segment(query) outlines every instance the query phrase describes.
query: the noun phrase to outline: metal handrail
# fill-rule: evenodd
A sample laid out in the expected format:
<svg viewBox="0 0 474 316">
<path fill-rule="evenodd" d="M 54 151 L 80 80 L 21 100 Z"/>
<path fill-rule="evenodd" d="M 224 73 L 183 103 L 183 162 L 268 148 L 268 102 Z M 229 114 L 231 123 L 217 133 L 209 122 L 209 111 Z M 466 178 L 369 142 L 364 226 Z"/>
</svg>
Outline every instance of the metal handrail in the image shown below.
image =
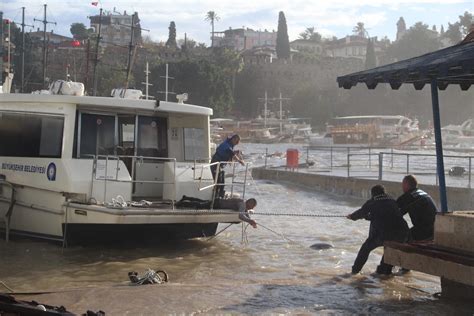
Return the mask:
<svg viewBox="0 0 474 316">
<path fill-rule="evenodd" d="M 245 198 L 246 181 L 248 172 L 248 163 L 244 164 L 246 169 L 245 170 L 244 182 L 234 182 L 236 176 L 235 169 L 235 165 L 241 162 L 230 161 L 232 162 L 215 162 L 201 165 L 201 175 L 199 179 L 199 188 L 198 186 L 199 192 L 210 188 L 214 188 L 218 186 L 226 186 L 226 183 L 218 184 L 217 182 L 219 173 L 221 169 L 221 165 L 230 164 L 233 166 L 232 178 L 231 187 L 231 195 L 233 192 L 234 186 L 238 184 L 243 186 L 243 191 L 242 198 Z M 203 175 L 204 168 L 208 168 L 217 165 L 216 174 L 212 184 L 207 186 L 201 187 Z M 215 191 L 213 193 L 212 200 L 214 200 L 215 196 L 214 197 Z"/>
<path fill-rule="evenodd" d="M 119 180 L 118 177 L 119 165 L 122 158 L 129 158 L 133 159 L 132 164 L 139 163 L 143 163 L 144 160 L 151 160 L 167 162 L 173 162 L 174 175 L 176 172 L 176 158 L 158 157 L 139 156 L 129 155 L 83 155 L 85 156 L 94 158 L 93 159 L 92 178 L 90 194 L 90 198 L 92 198 L 94 181 L 104 181 L 104 195 L 103 199 L 105 203 L 107 191 L 107 182 L 128 183 L 137 183 L 160 184 L 169 184 L 174 185 L 173 188 L 175 190 L 176 178 L 174 177 L 173 181 L 149 180 L 134 180 L 135 176 L 135 168 L 132 168 L 131 180 Z M 108 177 L 108 163 L 109 159 L 116 160 L 117 162 L 115 180 L 114 178 L 110 179 Z M 97 162 L 101 158 L 105 159 L 105 173 L 104 178 L 97 178 Z M 133 186 L 131 189 L 133 195 Z M 174 200 L 173 202 L 173 209 L 174 207 Z"/>
</svg>

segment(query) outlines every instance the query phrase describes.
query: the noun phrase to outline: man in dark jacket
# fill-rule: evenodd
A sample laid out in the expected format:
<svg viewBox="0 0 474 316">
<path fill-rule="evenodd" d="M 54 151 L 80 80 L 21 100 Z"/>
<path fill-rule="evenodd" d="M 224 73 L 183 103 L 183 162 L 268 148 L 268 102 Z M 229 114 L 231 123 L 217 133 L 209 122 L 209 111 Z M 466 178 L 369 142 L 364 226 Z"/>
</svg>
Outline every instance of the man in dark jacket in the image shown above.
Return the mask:
<svg viewBox="0 0 474 316">
<path fill-rule="evenodd" d="M 416 241 L 425 240 L 433 240 L 435 216 L 438 211 L 436 206 L 431 197 L 427 193 L 422 190 L 418 189 L 418 183 L 416 179 L 413 175 L 406 175 L 402 182 L 402 187 L 404 194 L 399 197 L 396 201 L 403 216 L 408 213 L 412 222 L 413 226 L 410 230 L 410 240 Z"/>
<path fill-rule="evenodd" d="M 382 185 L 375 185 L 371 190 L 371 198 L 358 210 L 346 217 L 352 220 L 366 219 L 370 221 L 369 236 L 360 248 L 356 259 L 352 267 L 352 273 L 355 274 L 359 273 L 366 262 L 371 251 L 378 247 L 383 246 L 384 241 L 392 241 L 405 242 L 408 237 L 408 226 L 400 212 L 395 200 L 386 194 L 385 189 Z M 377 273 L 386 274 L 390 274 L 393 266 L 383 263 L 383 256 L 381 262 L 377 269 Z"/>
<path fill-rule="evenodd" d="M 220 198 L 224 198 L 225 194 L 224 185 L 225 181 L 225 177 L 224 168 L 227 162 L 230 162 L 234 160 L 238 161 L 240 164 L 244 165 L 244 161 L 240 156 L 240 152 L 234 151 L 234 147 L 240 143 L 240 136 L 236 134 L 228 138 L 217 147 L 216 151 L 211 160 L 211 164 L 214 163 L 219 162 L 222 164 L 215 164 L 210 167 L 213 178 L 216 182 L 216 197 Z"/>
</svg>

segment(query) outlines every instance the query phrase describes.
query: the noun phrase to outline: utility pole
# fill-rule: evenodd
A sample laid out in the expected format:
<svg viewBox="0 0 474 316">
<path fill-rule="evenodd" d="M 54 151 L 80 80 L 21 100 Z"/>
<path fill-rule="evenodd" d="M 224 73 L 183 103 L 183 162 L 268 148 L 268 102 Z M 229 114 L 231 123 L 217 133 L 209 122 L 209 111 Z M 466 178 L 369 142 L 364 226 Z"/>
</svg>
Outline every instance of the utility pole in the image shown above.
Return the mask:
<svg viewBox="0 0 474 316">
<path fill-rule="evenodd" d="M 47 4 L 44 4 L 44 16 L 43 20 L 34 19 L 34 21 L 38 21 L 43 23 L 43 88 L 47 87 L 46 86 L 46 73 L 47 53 L 47 47 L 46 30 L 47 24 L 52 24 L 56 25 L 56 22 L 53 22 L 47 21 Z"/>
<path fill-rule="evenodd" d="M 90 39 L 87 39 L 86 52 L 86 67 L 84 83 L 85 85 L 86 91 L 88 91 L 87 89 L 89 85 L 89 70 L 90 52 Z"/>
<path fill-rule="evenodd" d="M 94 63 L 93 74 L 93 96 L 96 96 L 97 92 L 97 68 L 99 51 L 99 47 L 101 36 L 101 32 L 102 16 L 103 10 L 104 9 L 100 8 L 99 21 L 98 32 L 96 42 L 96 46 Z"/>
<path fill-rule="evenodd" d="M 21 70 L 20 77 L 21 81 L 20 92 L 23 93 L 25 89 L 24 77 L 25 67 L 25 26 L 28 26 L 33 27 L 33 25 L 29 25 L 25 24 L 25 7 L 22 7 L 22 21 L 21 25 L 22 29 L 21 28 L 22 35 L 21 56 Z"/>
<path fill-rule="evenodd" d="M 3 55 L 4 51 L 3 38 L 3 13 L 4 12 L 0 11 L 0 20 L 1 24 L 0 31 L 0 83 L 3 83 Z"/>
<path fill-rule="evenodd" d="M 134 45 L 133 41 L 134 39 L 134 28 L 136 12 L 132 15 L 131 28 L 131 33 L 129 46 L 128 57 L 127 67 L 126 80 L 126 85 L 123 89 L 127 89 L 132 66 L 131 67 L 132 62 L 132 58 Z"/>
</svg>

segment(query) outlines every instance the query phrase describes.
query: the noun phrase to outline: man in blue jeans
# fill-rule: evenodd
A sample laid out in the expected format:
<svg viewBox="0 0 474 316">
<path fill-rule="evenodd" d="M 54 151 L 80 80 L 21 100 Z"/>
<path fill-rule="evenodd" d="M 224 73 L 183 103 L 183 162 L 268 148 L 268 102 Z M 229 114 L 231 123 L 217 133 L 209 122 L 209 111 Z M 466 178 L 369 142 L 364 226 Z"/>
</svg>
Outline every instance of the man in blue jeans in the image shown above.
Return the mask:
<svg viewBox="0 0 474 316">
<path fill-rule="evenodd" d="M 221 162 L 221 164 L 215 164 L 210 167 L 213 178 L 217 185 L 216 188 L 216 197 L 220 198 L 224 198 L 225 194 L 224 186 L 225 180 L 225 175 L 224 171 L 225 163 L 235 160 L 244 166 L 244 162 L 240 155 L 240 151 L 234 151 L 234 147 L 240 143 L 240 136 L 236 134 L 227 139 L 218 146 L 214 155 L 212 156 L 211 163 Z M 220 166 L 218 173 L 218 166 Z"/>
<path fill-rule="evenodd" d="M 381 185 L 375 185 L 371 190 L 371 198 L 358 210 L 346 217 L 352 220 L 366 219 L 370 221 L 369 236 L 363 244 L 360 249 L 352 267 L 352 274 L 356 274 L 360 272 L 362 268 L 365 264 L 371 251 L 383 245 L 384 241 L 391 241 L 406 242 L 408 238 L 408 225 L 400 212 L 397 204 L 395 200 L 386 194 L 385 188 Z M 382 274 L 391 274 L 392 270 L 392 266 L 384 263 L 383 256 L 380 264 L 377 268 L 377 273 Z"/>
</svg>

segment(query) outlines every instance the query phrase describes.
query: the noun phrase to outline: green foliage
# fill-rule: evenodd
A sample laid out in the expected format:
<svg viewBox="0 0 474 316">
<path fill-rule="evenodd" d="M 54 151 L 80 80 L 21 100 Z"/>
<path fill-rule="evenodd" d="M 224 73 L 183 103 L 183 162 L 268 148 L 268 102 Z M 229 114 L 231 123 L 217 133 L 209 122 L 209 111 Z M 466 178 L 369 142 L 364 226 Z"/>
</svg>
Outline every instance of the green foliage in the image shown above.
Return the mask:
<svg viewBox="0 0 474 316">
<path fill-rule="evenodd" d="M 459 22 L 463 37 L 464 36 L 468 34 L 472 24 L 474 23 L 474 21 L 472 13 L 465 11 L 464 14 L 459 16 Z"/>
<path fill-rule="evenodd" d="M 430 30 L 428 25 L 418 22 L 408 30 L 402 38 L 394 43 L 391 47 L 389 47 L 386 53 L 389 58 L 393 61 L 406 59 L 422 55 L 436 50 L 440 48 L 441 44 L 437 35 L 437 34 Z"/>
<path fill-rule="evenodd" d="M 365 69 L 370 69 L 375 68 L 377 63 L 376 60 L 375 52 L 374 47 L 374 42 L 369 37 L 367 44 L 366 52 Z"/>
<path fill-rule="evenodd" d="M 92 34 L 92 29 L 87 29 L 83 23 L 72 23 L 70 29 L 70 31 L 74 38 L 78 40 L 83 40 L 89 38 Z"/>
<path fill-rule="evenodd" d="M 321 34 L 317 32 L 316 32 L 314 27 L 307 27 L 305 31 L 299 34 L 299 38 L 302 39 L 311 41 L 316 42 L 321 42 L 322 38 Z"/>
<path fill-rule="evenodd" d="M 357 22 L 356 26 L 354 26 L 353 31 L 354 34 L 363 37 L 367 37 L 368 32 L 367 31 L 363 22 Z"/>
<path fill-rule="evenodd" d="M 284 14 L 281 10 L 279 13 L 278 26 L 276 44 L 276 50 L 277 56 L 278 58 L 287 59 L 290 57 L 290 49 L 286 18 Z"/>
<path fill-rule="evenodd" d="M 169 63 L 169 74 L 176 79 L 169 80 L 169 91 L 177 94 L 188 93 L 189 99 L 189 103 L 208 106 L 214 109 L 216 115 L 227 115 L 234 105 L 233 88 L 234 79 L 241 67 L 241 60 L 237 53 L 231 50 L 222 48 L 216 48 L 213 52 L 212 59 L 206 59 L 194 60 L 188 59 L 172 63 Z M 165 91 L 165 82 L 161 77 L 165 72 L 165 63 L 154 66 L 150 69 L 152 74 L 150 80 L 156 90 Z M 163 93 L 158 93 L 157 99 L 165 100 Z M 174 100 L 170 96 L 168 100 Z"/>
<path fill-rule="evenodd" d="M 167 41 L 166 44 L 167 47 L 176 48 L 177 48 L 176 35 L 176 26 L 174 21 L 172 21 L 170 22 L 169 31 L 169 36 Z"/>
<path fill-rule="evenodd" d="M 460 23 L 458 22 L 456 22 L 452 24 L 450 23 L 448 23 L 448 27 L 446 31 L 444 33 L 444 37 L 450 40 L 452 44 L 454 44 L 459 43 L 462 39 L 462 34 L 460 28 Z"/>
</svg>

